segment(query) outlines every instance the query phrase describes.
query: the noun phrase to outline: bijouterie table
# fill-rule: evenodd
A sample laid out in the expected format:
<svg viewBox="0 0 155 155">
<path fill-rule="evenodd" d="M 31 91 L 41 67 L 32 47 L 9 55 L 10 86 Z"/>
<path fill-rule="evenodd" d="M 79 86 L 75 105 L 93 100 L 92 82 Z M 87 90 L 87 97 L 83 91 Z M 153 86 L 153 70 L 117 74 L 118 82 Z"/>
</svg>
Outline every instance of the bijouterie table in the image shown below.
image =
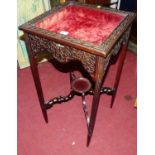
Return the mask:
<svg viewBox="0 0 155 155">
<path fill-rule="evenodd" d="M 88 129 L 87 146 L 89 145 L 93 132 L 100 99 L 100 95 L 104 93 L 112 95 L 111 104 L 112 108 L 114 101 L 122 69 L 123 63 L 125 58 L 126 52 L 131 26 L 133 21 L 135 17 L 135 13 L 121 11 L 108 8 L 104 7 L 99 8 L 94 5 L 82 4 L 74 2 L 69 2 L 62 5 L 57 6 L 51 10 L 43 14 L 20 26 L 19 29 L 24 31 L 24 36 L 27 49 L 31 66 L 32 73 L 38 95 L 39 101 L 45 121 L 48 122 L 47 111 L 50 108 L 55 104 L 65 102 L 73 98 L 76 93 L 80 94 L 82 97 L 82 103 Z M 38 71 L 37 62 L 36 60 L 39 54 L 45 51 L 49 52 L 53 58 L 62 63 L 66 63 L 70 61 L 79 61 L 82 65 L 85 70 L 90 76 L 94 84 L 92 87 L 92 82 L 85 77 L 76 78 L 73 71 L 70 72 L 70 76 L 71 88 L 69 95 L 56 97 L 48 101 L 44 100 L 43 92 Z M 116 77 L 114 77 L 115 81 L 113 88 L 106 87 L 102 87 L 103 78 L 112 56 L 119 54 L 118 63 L 118 67 Z M 85 100 L 85 94 L 89 94 L 93 95 L 91 111 L 89 116 Z"/>
</svg>

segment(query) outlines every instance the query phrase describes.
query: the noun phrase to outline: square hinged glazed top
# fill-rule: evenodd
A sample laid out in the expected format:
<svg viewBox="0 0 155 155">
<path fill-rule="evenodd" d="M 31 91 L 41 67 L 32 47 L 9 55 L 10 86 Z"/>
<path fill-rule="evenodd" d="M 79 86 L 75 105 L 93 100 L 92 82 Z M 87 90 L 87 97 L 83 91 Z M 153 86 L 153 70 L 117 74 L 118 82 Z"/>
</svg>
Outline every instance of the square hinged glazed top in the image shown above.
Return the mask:
<svg viewBox="0 0 155 155">
<path fill-rule="evenodd" d="M 76 39 L 88 42 L 99 45 L 104 41 L 106 40 L 106 39 L 114 30 L 121 22 L 125 17 L 119 14 L 117 14 L 110 12 L 92 9 L 87 7 L 80 6 L 76 6 L 72 5 L 74 6 L 68 6 L 49 16 L 41 21 L 37 22 L 35 25 L 40 28 L 53 32 L 55 32 L 59 34 L 67 35 Z"/>
<path fill-rule="evenodd" d="M 99 9 L 94 5 L 83 4 L 75 3 L 66 3 L 65 5 L 60 5 L 45 13 L 35 18 L 19 27 L 22 30 L 27 33 L 30 33 L 65 45 L 71 46 L 75 48 L 84 50 L 88 52 L 103 56 L 107 56 L 109 52 L 123 34 L 129 27 L 132 23 L 132 22 L 135 17 L 134 13 L 126 12 L 103 7 Z"/>
</svg>

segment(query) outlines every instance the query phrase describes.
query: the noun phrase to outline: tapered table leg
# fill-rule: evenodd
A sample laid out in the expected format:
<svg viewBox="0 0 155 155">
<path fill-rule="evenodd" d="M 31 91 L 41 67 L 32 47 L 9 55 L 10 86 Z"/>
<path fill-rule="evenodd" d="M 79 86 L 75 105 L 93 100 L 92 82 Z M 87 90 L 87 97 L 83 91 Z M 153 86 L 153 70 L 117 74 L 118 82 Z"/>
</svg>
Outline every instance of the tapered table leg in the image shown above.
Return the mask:
<svg viewBox="0 0 155 155">
<path fill-rule="evenodd" d="M 39 99 L 40 106 L 44 117 L 45 122 L 48 123 L 48 119 L 47 112 L 46 108 L 44 104 L 45 100 L 44 101 L 43 93 L 40 80 L 38 70 L 37 64 L 34 58 L 32 53 L 34 52 L 31 50 L 31 49 L 29 41 L 27 34 L 25 34 L 26 47 L 27 47 L 29 57 L 31 68 L 32 73 L 33 77 L 33 78 L 37 92 Z"/>
<path fill-rule="evenodd" d="M 123 65 L 125 58 L 126 54 L 127 44 L 126 44 L 122 46 L 121 52 L 119 56 L 118 65 L 118 66 L 115 79 L 114 88 L 115 91 L 114 92 L 111 99 L 111 105 L 110 105 L 112 109 L 114 102 L 117 91 L 118 86 L 120 79 L 123 66 Z"/>
<path fill-rule="evenodd" d="M 95 76 L 96 74 L 96 80 L 95 84 L 94 93 L 92 104 L 91 112 L 90 121 L 88 128 L 87 142 L 87 146 L 89 146 L 89 142 L 90 143 L 93 132 L 96 119 L 98 109 L 100 96 L 100 92 L 102 84 L 103 77 L 105 72 L 104 68 L 105 64 L 105 62 L 103 58 L 99 57 L 97 63 L 96 67 L 96 71 Z"/>
</svg>

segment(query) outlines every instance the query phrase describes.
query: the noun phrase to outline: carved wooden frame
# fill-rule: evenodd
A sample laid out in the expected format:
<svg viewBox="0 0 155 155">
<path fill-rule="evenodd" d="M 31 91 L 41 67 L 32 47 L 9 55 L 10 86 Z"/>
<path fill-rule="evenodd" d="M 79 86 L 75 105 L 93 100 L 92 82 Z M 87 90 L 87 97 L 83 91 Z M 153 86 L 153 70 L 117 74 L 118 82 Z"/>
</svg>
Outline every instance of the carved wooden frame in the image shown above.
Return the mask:
<svg viewBox="0 0 155 155">
<path fill-rule="evenodd" d="M 35 18 L 20 26 L 19 29 L 24 30 L 22 31 L 37 35 L 44 38 L 57 42 L 59 42 L 59 44 L 68 45 L 81 50 L 81 49 L 89 53 L 93 53 L 93 55 L 95 50 L 95 55 L 99 55 L 105 57 L 107 56 L 113 47 L 116 43 L 119 38 L 120 38 L 130 25 L 134 18 L 135 18 L 135 14 L 134 13 L 121 11 L 116 10 L 104 7 L 98 9 L 96 5 L 83 4 L 74 2 L 70 3 L 69 2 L 62 5 L 59 5 L 54 8 L 51 10 Z M 51 32 L 49 31 L 35 26 L 35 23 L 42 20 L 53 13 L 58 11 L 63 8 L 71 5 L 89 7 L 93 9 L 102 11 L 102 10 L 114 13 L 115 14 L 119 14 L 125 17 L 124 19 L 104 42 L 100 45 L 96 45 L 92 43 L 84 41 L 79 40 L 71 37 L 62 35 L 63 34 L 58 34 L 54 32 Z"/>
<path fill-rule="evenodd" d="M 35 23 L 42 20 L 46 17 L 54 13 L 67 6 L 71 5 L 75 5 L 79 6 L 89 7 L 96 10 L 100 10 L 94 5 L 91 5 L 72 2 L 69 3 L 69 2 L 62 5 L 59 5 L 54 8 L 24 24 L 19 27 L 19 29 L 23 30 L 23 31 L 28 33 L 28 35 L 30 42 L 32 50 L 34 56 L 38 55 L 38 53 L 46 50 L 47 51 L 51 53 L 52 53 L 53 57 L 59 61 L 65 63 L 71 60 L 80 60 L 83 65 L 83 66 L 87 72 L 91 75 L 92 79 L 94 79 L 95 69 L 96 56 L 101 56 L 105 58 L 110 54 L 111 55 L 112 53 L 116 54 L 119 50 L 121 46 L 122 42 L 128 38 L 128 32 L 130 31 L 127 31 L 128 28 L 135 16 L 133 13 L 115 10 L 104 7 L 100 8 L 101 11 L 104 10 L 112 12 L 116 14 L 120 14 L 125 17 L 123 21 L 120 24 L 110 35 L 101 45 L 95 45 L 95 44 L 79 40 L 78 40 L 74 38 L 53 32 L 49 32 L 49 31 L 35 26 Z"/>
</svg>

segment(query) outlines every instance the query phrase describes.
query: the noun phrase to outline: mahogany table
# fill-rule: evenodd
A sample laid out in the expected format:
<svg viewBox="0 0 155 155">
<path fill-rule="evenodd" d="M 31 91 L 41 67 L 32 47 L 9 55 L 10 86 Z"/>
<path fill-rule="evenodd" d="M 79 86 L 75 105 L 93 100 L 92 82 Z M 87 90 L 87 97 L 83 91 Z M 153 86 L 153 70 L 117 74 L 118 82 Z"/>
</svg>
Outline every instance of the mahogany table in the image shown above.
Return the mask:
<svg viewBox="0 0 155 155">
<path fill-rule="evenodd" d="M 104 7 L 99 8 L 94 5 L 83 4 L 74 2 L 69 2 L 62 5 L 59 5 L 54 8 L 20 26 L 19 29 L 24 31 L 25 41 L 29 57 L 32 72 L 40 104 L 45 121 L 48 122 L 47 109 L 57 103 L 60 103 L 64 101 L 67 101 L 73 97 L 75 91 L 71 89 L 71 93 L 67 96 L 60 96 L 45 102 L 42 89 L 36 61 L 37 57 L 43 52 L 49 52 L 53 58 L 62 63 L 66 63 L 70 61 L 79 61 L 90 76 L 94 83 L 94 87 L 88 92 L 94 96 L 93 97 L 91 112 L 90 117 L 89 117 L 87 109 L 83 99 L 83 109 L 85 113 L 88 130 L 87 142 L 87 146 L 89 145 L 93 132 L 94 127 L 101 93 L 112 94 L 111 107 L 112 107 L 114 102 L 123 64 L 125 58 L 126 52 L 131 26 L 133 21 L 135 17 L 135 13 L 120 11 Z M 118 66 L 117 73 L 115 79 L 114 87 L 112 88 L 102 87 L 102 84 L 105 73 L 110 61 L 111 57 L 118 54 L 119 52 Z M 86 78 L 82 79 L 83 78 L 79 79 L 89 87 L 90 85 Z M 71 71 L 71 82 L 74 81 L 74 76 Z M 84 95 L 82 92 L 82 96 L 84 99 Z"/>
</svg>

